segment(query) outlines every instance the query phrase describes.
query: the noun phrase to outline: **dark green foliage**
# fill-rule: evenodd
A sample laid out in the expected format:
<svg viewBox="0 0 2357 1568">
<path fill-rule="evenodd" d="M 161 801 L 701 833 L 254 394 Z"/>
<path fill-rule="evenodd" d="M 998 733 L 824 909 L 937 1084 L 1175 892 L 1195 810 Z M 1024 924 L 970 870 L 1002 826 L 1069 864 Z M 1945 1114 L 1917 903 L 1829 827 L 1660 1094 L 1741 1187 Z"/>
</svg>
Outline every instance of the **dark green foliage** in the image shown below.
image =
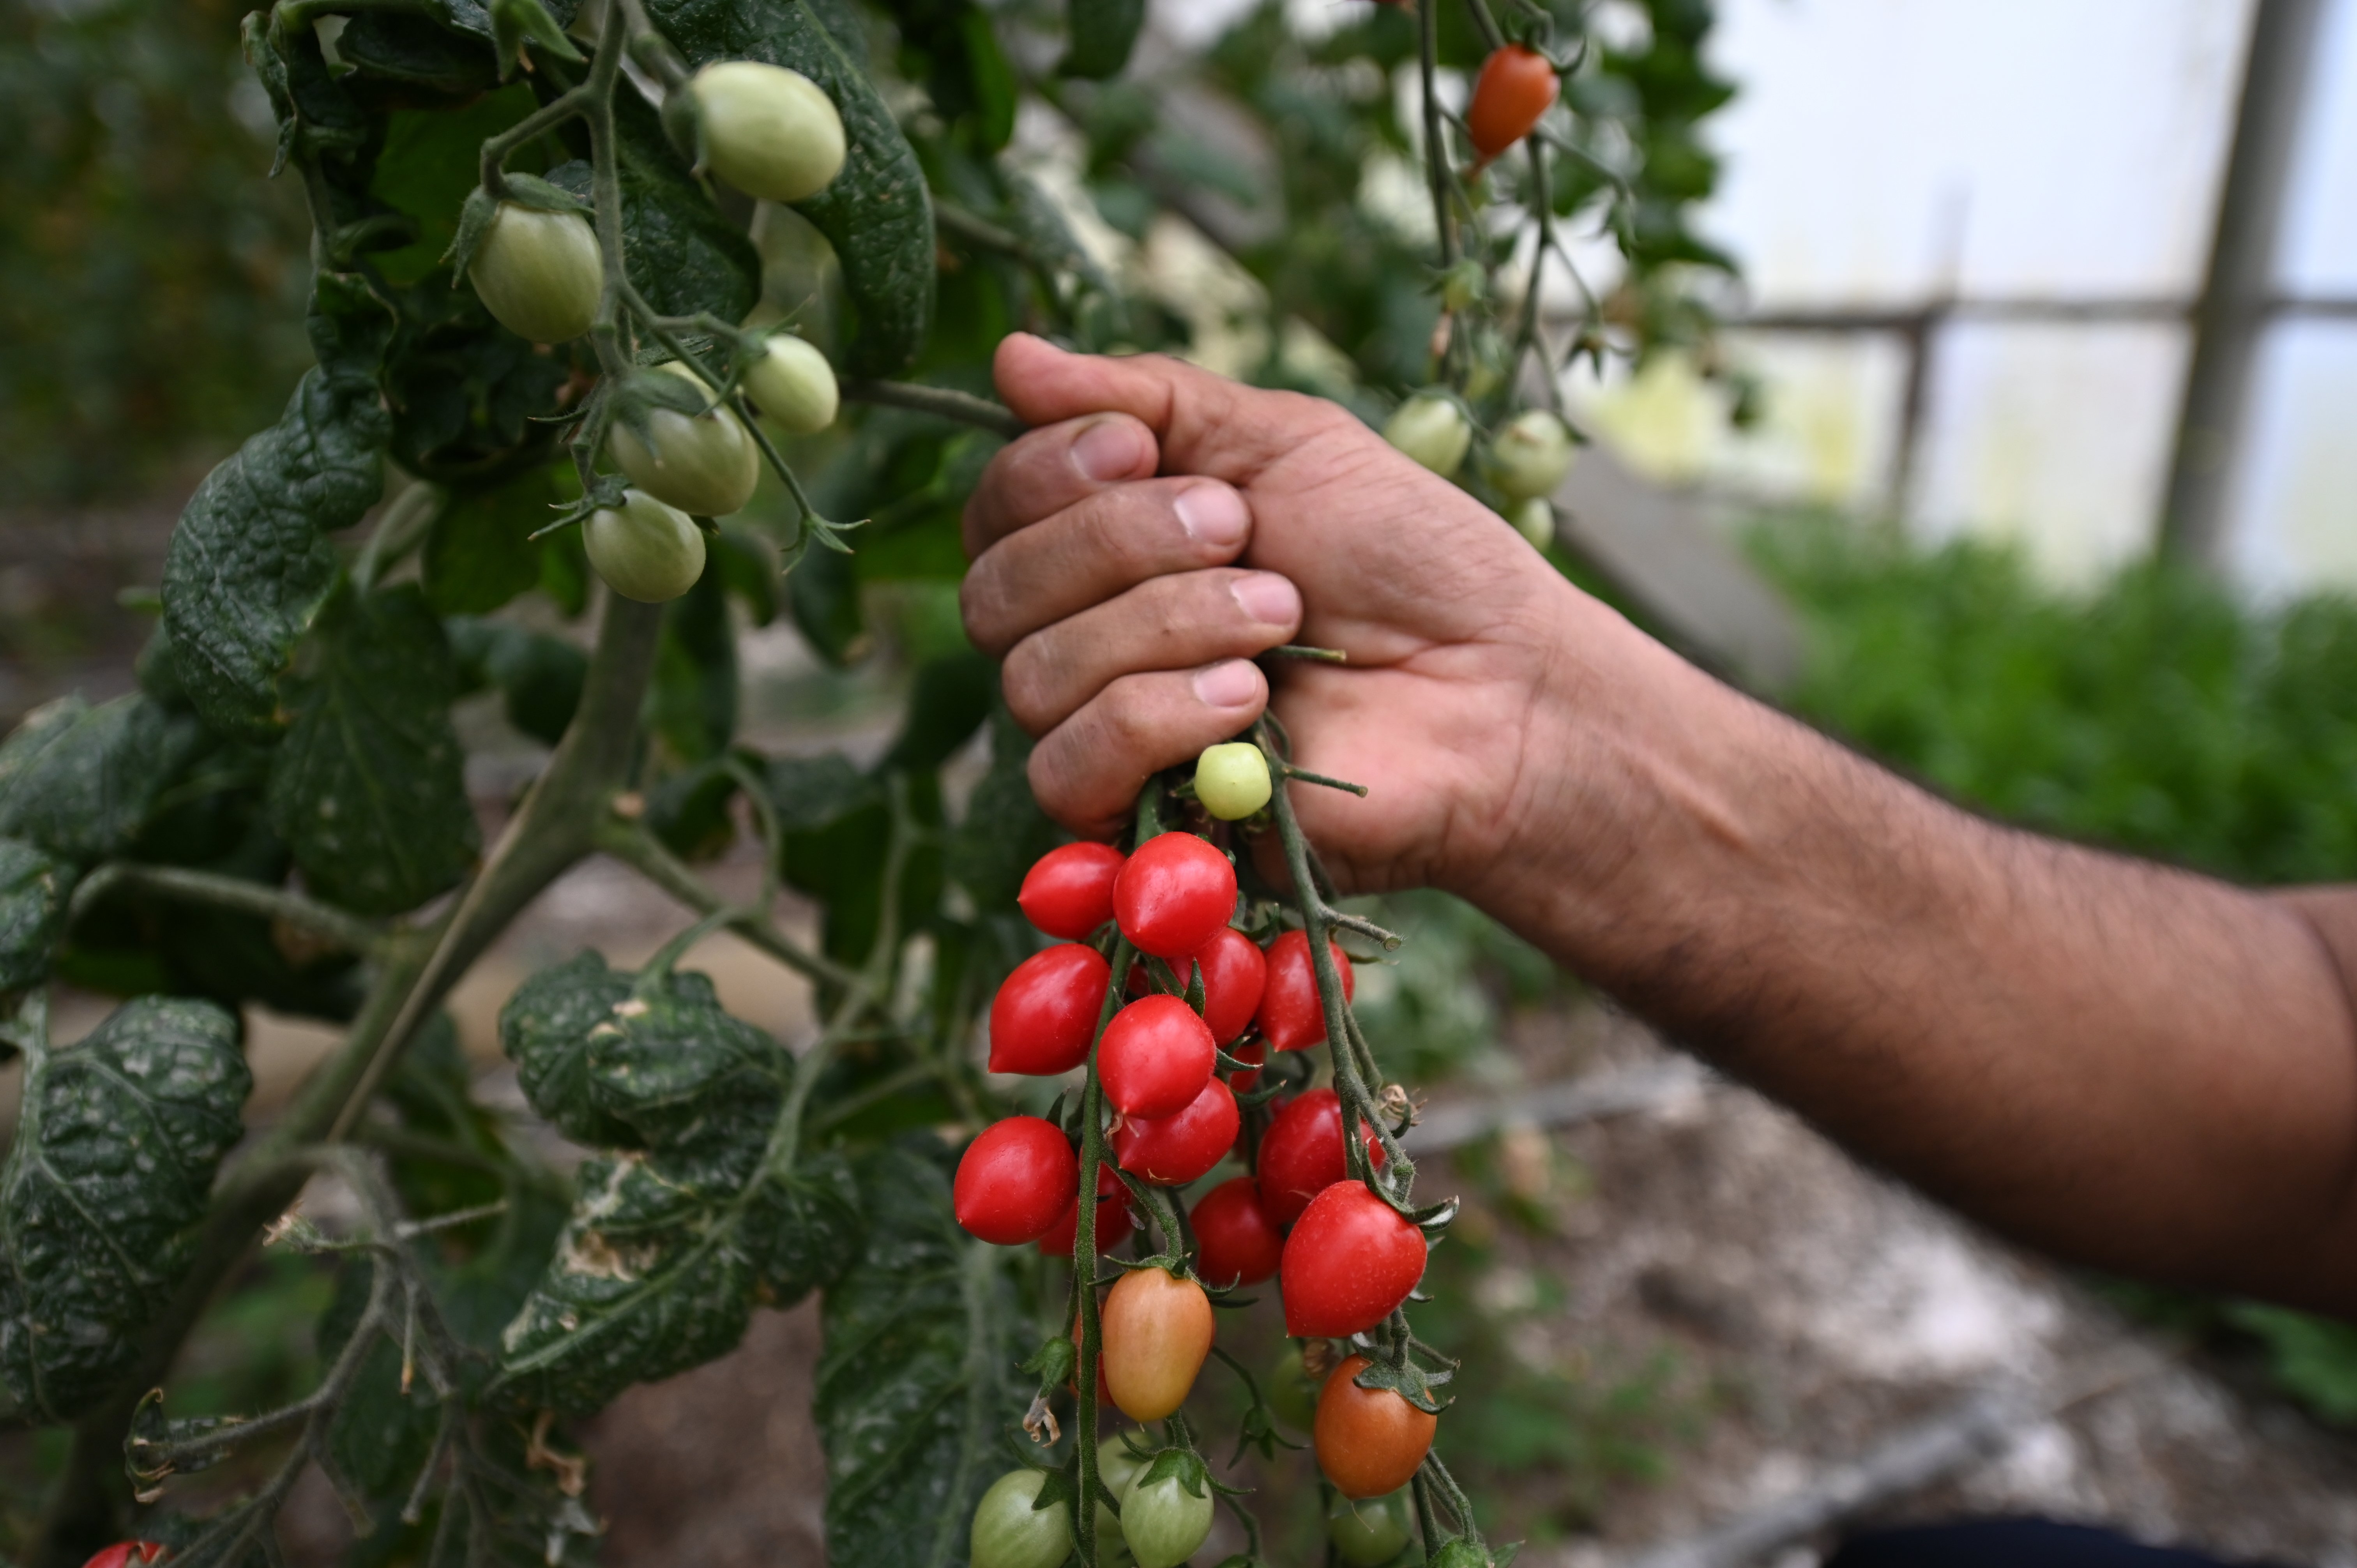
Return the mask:
<svg viewBox="0 0 2357 1568">
<path fill-rule="evenodd" d="M 456 616 L 445 623 L 461 692 L 497 687 L 503 695 L 505 717 L 517 730 L 552 746 L 559 740 L 576 709 L 587 673 L 587 658 L 576 647 L 557 638 L 507 623 Z"/>
<path fill-rule="evenodd" d="M 443 629 L 414 585 L 367 594 L 342 592 L 326 611 L 290 693 L 291 725 L 272 768 L 268 802 L 272 826 L 287 843 L 311 887 L 327 899 L 363 914 L 404 912 L 455 885 L 475 858 L 479 834 L 464 787 L 463 757 L 447 712 L 457 686 Z"/>
<path fill-rule="evenodd" d="M 700 763 L 716 757 L 728 747 L 735 736 L 739 691 L 735 628 L 729 614 L 724 576 L 708 565 L 696 585 L 666 607 L 663 634 L 649 703 L 649 727 L 681 762 Z"/>
<path fill-rule="evenodd" d="M 454 497 L 437 518 L 421 556 L 422 582 L 434 608 L 444 614 L 489 614 L 540 584 L 544 544 L 529 537 L 580 493 L 569 464 L 533 469 L 499 486 Z"/>
<path fill-rule="evenodd" d="M 994 707 L 989 719 L 991 766 L 968 800 L 966 817 L 949 841 L 946 875 L 971 895 L 979 909 L 988 912 L 1012 911 L 1024 875 L 1034 862 L 1060 841 L 1060 832 L 1037 804 L 1028 782 L 1027 767 L 1032 743 L 1002 707 Z"/>
<path fill-rule="evenodd" d="M 845 166 L 826 191 L 796 206 L 834 249 L 856 320 L 848 363 L 856 374 L 878 375 L 895 371 L 913 360 L 923 346 L 932 316 L 935 264 L 931 200 L 915 153 L 866 75 L 865 38 L 848 6 L 822 7 L 797 0 L 651 0 L 647 8 L 651 18 L 692 62 L 746 58 L 796 70 L 825 89 L 842 114 L 848 147 Z"/>
<path fill-rule="evenodd" d="M 298 639 L 325 602 L 336 578 L 336 560 L 324 534 L 352 525 L 377 499 L 382 486 L 379 455 L 388 429 L 373 381 L 339 381 L 323 369 L 307 372 L 278 424 L 255 435 L 200 483 L 172 535 L 164 575 L 165 619 L 181 686 L 210 726 L 240 738 L 267 738 L 284 723 L 277 687 Z"/>
<path fill-rule="evenodd" d="M 963 1232 L 950 1210 L 950 1157 L 935 1140 L 921 1138 L 888 1145 L 862 1159 L 856 1170 L 869 1224 L 866 1250 L 825 1296 L 814 1408 L 828 1466 L 827 1541 L 832 1560 L 882 1564 L 947 1564 L 963 1561 L 970 1511 L 983 1490 L 1006 1468 L 1001 1434 L 1020 1418 L 1028 1393 L 1014 1375 L 1027 1325 L 988 1247 Z"/>
<path fill-rule="evenodd" d="M 143 694 L 133 694 L 91 708 L 78 696 L 60 699 L 38 711 L 0 746 L 0 834 L 25 841 L 64 861 L 86 866 L 124 854 L 137 835 L 162 789 L 199 744 L 195 725 L 184 717 L 177 718 Z"/>
<path fill-rule="evenodd" d="M 720 1010 L 705 976 L 676 973 L 651 983 L 612 972 L 592 953 L 529 981 L 501 1016 L 502 1036 L 535 1110 L 577 1140 L 621 1151 L 584 1165 L 580 1198 L 543 1277 L 504 1333 L 500 1385 L 530 1404 L 584 1412 L 599 1408 L 630 1382 L 668 1376 L 733 1348 L 756 1299 L 788 1304 L 836 1276 L 858 1246 L 859 1199 L 839 1155 L 779 1155 L 777 1125 L 792 1064 L 773 1040 Z"/>
<path fill-rule="evenodd" d="M 1068 0 L 1070 48 L 1059 69 L 1066 76 L 1102 79 L 1118 75 L 1125 66 L 1145 22 L 1146 0 Z"/>
<path fill-rule="evenodd" d="M 233 1017 L 210 1003 L 143 998 L 124 1005 L 81 1043 L 49 1051 L 35 1041 L 23 1112 L 0 1185 L 0 1374 L 19 1403 L 50 1420 L 70 1420 L 102 1396 L 127 1364 L 136 1336 L 180 1279 L 189 1262 L 188 1229 L 202 1212 L 216 1165 L 242 1132 L 241 1109 L 251 1086 Z"/>
<path fill-rule="evenodd" d="M 62 933 L 66 904 L 76 880 L 76 870 L 22 840 L 0 838 L 0 993 L 15 991 L 45 979 L 51 969 L 56 947 Z"/>
</svg>

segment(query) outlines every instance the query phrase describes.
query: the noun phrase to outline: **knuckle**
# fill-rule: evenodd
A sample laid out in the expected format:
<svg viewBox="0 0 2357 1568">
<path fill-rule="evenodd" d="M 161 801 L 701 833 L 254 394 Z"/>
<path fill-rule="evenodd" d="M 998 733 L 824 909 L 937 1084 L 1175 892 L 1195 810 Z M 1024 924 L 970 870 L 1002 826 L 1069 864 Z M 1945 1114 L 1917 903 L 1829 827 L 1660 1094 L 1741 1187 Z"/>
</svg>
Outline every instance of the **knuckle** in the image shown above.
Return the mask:
<svg viewBox="0 0 2357 1568">
<path fill-rule="evenodd" d="M 1055 694 L 1051 689 L 1050 660 L 1044 657 L 1037 635 L 1017 644 L 1006 656 L 1001 672 L 1002 692 L 1011 715 L 1020 727 L 1036 738 L 1052 728 L 1060 715 L 1056 712 Z"/>
<path fill-rule="evenodd" d="M 997 585 L 998 574 L 990 569 L 987 555 L 967 573 L 959 588 L 960 615 L 969 638 L 979 650 L 992 657 L 1003 657 L 1007 650 L 1003 598 Z"/>
</svg>

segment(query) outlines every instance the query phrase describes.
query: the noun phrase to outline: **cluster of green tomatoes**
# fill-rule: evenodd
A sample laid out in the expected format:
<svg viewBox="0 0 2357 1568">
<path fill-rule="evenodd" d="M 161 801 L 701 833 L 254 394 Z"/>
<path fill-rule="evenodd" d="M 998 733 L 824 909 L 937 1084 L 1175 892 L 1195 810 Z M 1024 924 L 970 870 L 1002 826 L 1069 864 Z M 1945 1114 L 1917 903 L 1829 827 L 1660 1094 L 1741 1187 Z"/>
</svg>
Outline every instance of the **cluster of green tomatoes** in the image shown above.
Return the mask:
<svg viewBox="0 0 2357 1568">
<path fill-rule="evenodd" d="M 614 422 L 606 450 L 630 484 L 619 507 L 597 509 L 583 521 L 588 561 L 612 590 L 636 601 L 662 602 L 684 594 L 703 574 L 706 545 L 696 521 L 732 514 L 750 501 L 763 457 L 749 430 L 695 369 L 676 360 L 656 367 L 683 384 L 653 383 L 639 408 Z M 706 167 L 746 194 L 779 204 L 804 200 L 823 191 L 840 171 L 847 153 L 844 127 L 835 105 L 819 86 L 797 71 L 756 61 L 730 60 L 703 67 L 681 90 L 693 108 Z M 467 274 L 486 308 L 506 328 L 536 343 L 563 344 L 591 330 L 603 306 L 607 283 L 599 239 L 578 210 L 554 210 L 510 199 L 500 202 L 468 258 Z M 832 424 L 839 408 L 839 388 L 824 354 L 799 336 L 781 329 L 763 338 L 759 355 L 742 368 L 739 384 L 762 418 L 787 435 L 810 435 Z"/>
</svg>

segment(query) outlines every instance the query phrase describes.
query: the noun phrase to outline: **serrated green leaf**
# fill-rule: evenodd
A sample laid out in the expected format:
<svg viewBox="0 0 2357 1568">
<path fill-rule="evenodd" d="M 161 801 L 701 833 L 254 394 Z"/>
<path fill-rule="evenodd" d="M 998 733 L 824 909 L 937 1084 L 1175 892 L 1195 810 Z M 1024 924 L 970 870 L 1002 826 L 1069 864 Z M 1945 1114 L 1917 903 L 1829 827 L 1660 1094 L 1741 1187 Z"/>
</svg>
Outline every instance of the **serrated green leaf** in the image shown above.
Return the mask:
<svg viewBox="0 0 2357 1568">
<path fill-rule="evenodd" d="M 56 947 L 62 935 L 68 900 L 78 876 L 74 867 L 18 839 L 0 839 L 0 993 L 17 990 L 46 979 L 53 964 Z"/>
<path fill-rule="evenodd" d="M 464 789 L 463 757 L 448 710 L 457 690 L 456 673 L 440 623 L 414 585 L 361 595 L 345 590 L 328 607 L 308 648 L 308 665 L 292 684 L 293 724 L 272 768 L 266 802 L 272 825 L 286 843 L 313 890 L 327 900 L 364 914 L 400 914 L 456 885 L 475 860 L 480 834 Z"/>
<path fill-rule="evenodd" d="M 1126 65 L 1145 21 L 1146 0 L 1069 0 L 1070 49 L 1058 70 L 1061 75 L 1087 79 L 1103 79 L 1117 75 Z"/>
<path fill-rule="evenodd" d="M 92 707 L 77 695 L 59 699 L 38 709 L 0 746 L 0 835 L 23 840 L 65 861 L 87 865 L 122 854 L 135 838 L 165 785 L 202 741 L 194 721 L 173 714 L 143 694 L 135 693 Z"/>
<path fill-rule="evenodd" d="M 1023 1352 L 1024 1323 L 1004 1264 L 995 1250 L 960 1230 L 951 1209 L 948 1156 L 935 1141 L 898 1142 L 868 1155 L 856 1167 L 868 1229 L 862 1257 L 825 1294 L 813 1408 L 828 1465 L 827 1545 L 830 1561 L 888 1568 L 963 1563 L 973 1506 L 1004 1466 L 1001 1434 L 1021 1419 L 1028 1392 L 1011 1372 Z"/>
<path fill-rule="evenodd" d="M 750 1191 L 743 1219 L 744 1242 L 753 1262 L 765 1305 L 785 1307 L 835 1282 L 858 1255 L 866 1228 L 859 1190 L 850 1165 L 838 1151 L 829 1150 L 802 1156 L 789 1174 L 768 1173 Z"/>
<path fill-rule="evenodd" d="M 278 685 L 297 641 L 324 604 L 338 575 L 336 556 L 324 536 L 357 522 L 382 492 L 380 456 L 391 429 L 373 373 L 392 328 L 393 317 L 363 285 L 324 272 L 316 280 L 310 330 L 319 366 L 306 374 L 277 424 L 250 438 L 201 481 L 171 535 L 163 574 L 164 625 L 173 642 L 176 669 L 185 693 L 209 725 L 229 737 L 253 740 L 273 737 L 284 724 Z"/>
<path fill-rule="evenodd" d="M 601 954 L 587 950 L 567 962 L 540 971 L 522 984 L 500 1013 L 500 1027 L 503 1051 L 518 1067 L 520 1085 L 533 1111 L 576 1142 L 593 1147 L 631 1147 L 640 1142 L 634 1128 L 599 1108 L 590 1092 L 590 1033 L 610 1018 L 614 1008 L 629 1000 L 633 977 L 609 969 Z"/>
<path fill-rule="evenodd" d="M 888 375 L 912 361 L 924 346 L 933 311 L 936 270 L 934 229 L 930 197 L 917 156 L 865 70 L 866 43 L 848 8 L 823 7 L 799 0 L 650 0 L 650 17 L 695 66 L 726 59 L 748 59 L 795 70 L 819 84 L 837 105 L 848 143 L 845 165 L 825 192 L 794 206 L 834 246 L 856 317 L 847 358 L 854 375 Z"/>
<path fill-rule="evenodd" d="M 124 1004 L 75 1046 L 34 1051 L 15 1142 L 0 1180 L 0 1373 L 19 1403 L 52 1421 L 72 1420 L 107 1392 L 135 1354 L 137 1336 L 186 1274 L 190 1227 L 202 1215 L 219 1159 L 242 1133 L 241 1110 L 252 1085 L 232 1015 L 209 1002 L 143 997 Z"/>
<path fill-rule="evenodd" d="M 442 615 L 487 614 L 538 585 L 541 578 L 543 543 L 530 538 L 581 491 L 570 464 L 536 468 L 490 489 L 468 491 L 454 497 L 436 519 L 421 556 L 421 577 L 429 601 Z"/>
<path fill-rule="evenodd" d="M 882 785 L 841 753 L 780 757 L 770 761 L 765 784 L 781 829 L 788 833 L 815 832 L 835 824 L 855 812 L 883 805 L 887 800 Z"/>
<path fill-rule="evenodd" d="M 1033 744 L 1002 706 L 996 706 L 989 717 L 990 766 L 968 799 L 964 818 L 948 840 L 945 871 L 948 876 L 969 893 L 978 911 L 1013 913 L 1024 874 L 1060 840 L 1056 826 L 1039 807 L 1028 780 L 1028 761 Z"/>
<path fill-rule="evenodd" d="M 364 76 L 411 89 L 404 97 L 404 103 L 414 105 L 422 92 L 450 100 L 466 100 L 494 86 L 498 77 L 493 58 L 479 41 L 458 36 L 424 16 L 404 11 L 371 9 L 355 14 L 337 39 L 337 52 L 343 61 Z"/>
</svg>

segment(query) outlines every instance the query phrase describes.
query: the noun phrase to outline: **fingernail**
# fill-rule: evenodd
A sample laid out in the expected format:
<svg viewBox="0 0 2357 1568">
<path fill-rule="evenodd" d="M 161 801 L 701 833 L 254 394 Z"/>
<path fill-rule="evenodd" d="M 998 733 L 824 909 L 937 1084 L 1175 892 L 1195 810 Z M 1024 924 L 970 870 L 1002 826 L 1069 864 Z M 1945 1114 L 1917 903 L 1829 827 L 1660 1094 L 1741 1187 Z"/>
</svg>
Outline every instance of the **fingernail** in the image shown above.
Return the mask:
<svg viewBox="0 0 2357 1568">
<path fill-rule="evenodd" d="M 1231 590 L 1245 613 L 1259 623 L 1273 625 L 1290 625 L 1298 618 L 1301 606 L 1298 592 L 1289 579 L 1273 573 L 1253 573 L 1233 580 Z"/>
<path fill-rule="evenodd" d="M 1194 486 L 1180 493 L 1172 505 L 1189 537 L 1209 547 L 1226 549 L 1242 542 L 1250 527 L 1250 513 L 1243 499 L 1233 489 L 1221 483 Z"/>
<path fill-rule="evenodd" d="M 1230 660 L 1201 669 L 1193 677 L 1193 688 L 1198 698 L 1208 705 L 1217 708 L 1238 707 L 1250 703 L 1258 695 L 1260 688 L 1258 672 L 1249 662 L 1242 660 Z"/>
<path fill-rule="evenodd" d="M 1134 473 L 1141 457 L 1139 431 L 1126 421 L 1109 418 L 1092 424 L 1075 439 L 1071 451 L 1073 463 L 1088 479 L 1108 483 Z"/>
</svg>

